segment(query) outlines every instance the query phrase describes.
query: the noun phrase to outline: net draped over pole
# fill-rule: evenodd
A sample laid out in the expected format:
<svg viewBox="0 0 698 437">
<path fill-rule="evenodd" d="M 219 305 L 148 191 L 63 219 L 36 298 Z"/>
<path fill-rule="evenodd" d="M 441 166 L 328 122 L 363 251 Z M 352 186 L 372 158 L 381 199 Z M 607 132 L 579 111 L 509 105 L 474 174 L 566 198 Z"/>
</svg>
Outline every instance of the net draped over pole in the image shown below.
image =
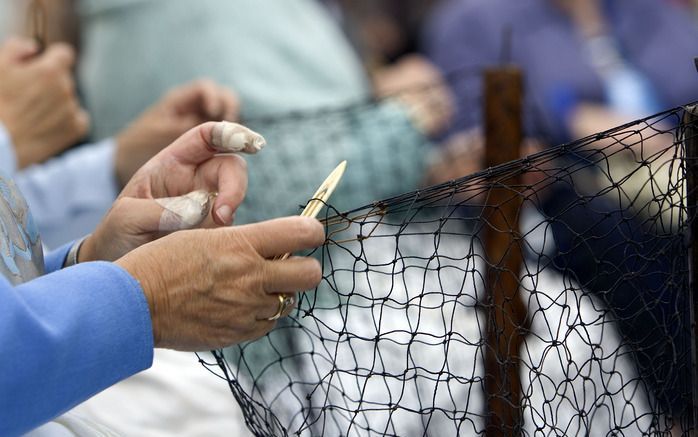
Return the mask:
<svg viewBox="0 0 698 437">
<path fill-rule="evenodd" d="M 518 293 L 522 260 L 522 249 L 519 243 L 521 237 L 518 220 L 523 198 L 509 187 L 520 185 L 520 175 L 513 175 L 510 180 L 494 183 L 487 194 L 487 203 L 482 213 L 482 218 L 487 227 L 483 233 L 485 256 L 487 260 L 487 270 L 484 284 L 487 291 L 486 304 L 488 309 L 487 342 L 485 357 L 485 386 L 488 403 L 487 435 L 518 435 L 522 424 L 521 406 L 519 353 L 526 330 L 526 307 Z M 520 147 L 523 141 L 523 77 L 521 71 L 512 67 L 485 70 L 485 161 L 488 168 L 518 159 L 521 155 Z"/>
<path fill-rule="evenodd" d="M 690 200 L 686 145 L 696 140 L 696 118 L 687 116 L 687 108 L 676 108 L 605 132 L 498 165 L 460 179 L 376 201 L 355 209 L 326 207 L 327 242 L 314 254 L 323 262 L 324 278 L 317 290 L 300 295 L 298 308 L 264 338 L 201 357 L 204 365 L 227 382 L 244 415 L 249 429 L 258 436 L 299 435 L 484 435 L 500 430 L 527 435 L 660 435 L 692 429 L 693 388 L 692 353 L 693 332 L 689 296 Z M 502 337 L 506 350 L 494 353 L 507 386 L 490 386 L 492 342 L 491 316 L 504 318 L 512 330 Z M 488 298 L 492 271 L 514 282 L 514 290 L 500 300 Z M 493 257 L 486 247 L 496 233 L 510 245 L 502 257 Z M 498 224 L 492 218 L 513 204 L 519 226 Z M 515 412 L 516 417 L 501 417 L 503 411 Z M 505 259 L 513 254 L 519 262 Z"/>
</svg>

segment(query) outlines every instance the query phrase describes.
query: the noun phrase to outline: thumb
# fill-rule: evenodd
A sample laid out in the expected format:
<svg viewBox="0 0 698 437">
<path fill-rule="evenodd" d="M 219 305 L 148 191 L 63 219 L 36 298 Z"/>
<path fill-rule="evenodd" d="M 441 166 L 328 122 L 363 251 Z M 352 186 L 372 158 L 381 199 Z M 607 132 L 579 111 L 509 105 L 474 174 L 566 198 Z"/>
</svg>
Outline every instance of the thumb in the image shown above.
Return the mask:
<svg viewBox="0 0 698 437">
<path fill-rule="evenodd" d="M 180 230 L 191 229 L 198 227 L 208 216 L 213 197 L 215 197 L 205 190 L 198 190 L 182 196 L 157 199 L 154 200 L 157 205 L 162 208 L 158 223 L 158 231 L 163 232 L 172 232 Z"/>
<path fill-rule="evenodd" d="M 119 213 L 121 223 L 129 228 L 132 234 L 141 234 L 161 232 L 172 232 L 180 230 L 195 228 L 203 222 L 208 215 L 213 196 L 204 190 L 198 190 L 182 196 L 155 199 L 147 198 L 121 197 L 114 207 Z"/>
</svg>

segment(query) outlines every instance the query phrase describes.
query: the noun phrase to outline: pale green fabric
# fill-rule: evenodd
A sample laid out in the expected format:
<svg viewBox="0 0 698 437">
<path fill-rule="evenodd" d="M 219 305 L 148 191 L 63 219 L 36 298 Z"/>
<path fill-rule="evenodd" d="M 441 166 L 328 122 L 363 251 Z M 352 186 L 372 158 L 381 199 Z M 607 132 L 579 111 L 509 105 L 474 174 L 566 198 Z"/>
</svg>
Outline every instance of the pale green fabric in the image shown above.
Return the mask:
<svg viewBox="0 0 698 437">
<path fill-rule="evenodd" d="M 81 0 L 82 47 L 81 80 L 88 108 L 93 112 L 95 134 L 100 138 L 112 135 L 169 88 L 197 77 L 207 76 L 236 90 L 243 102 L 243 115 L 247 118 L 341 104 L 363 98 L 368 94 L 367 81 L 358 61 L 341 32 L 321 6 L 309 0 Z"/>
<path fill-rule="evenodd" d="M 373 201 L 415 189 L 422 177 L 426 149 L 424 138 L 412 126 L 402 107 L 394 102 L 358 105 L 339 111 L 325 111 L 321 108 L 343 106 L 370 98 L 369 83 L 356 55 L 337 26 L 322 6 L 311 0 L 94 0 L 82 0 L 80 11 L 83 31 L 82 58 L 79 68 L 81 90 L 93 118 L 95 137 L 112 135 L 171 87 L 199 77 L 209 77 L 235 90 L 241 96 L 243 121 L 267 137 L 268 147 L 259 156 L 248 158 L 250 179 L 248 197 L 236 215 L 236 223 L 242 223 L 297 213 L 329 172 L 343 159 L 350 161 L 347 174 L 332 204 L 341 210 L 357 207 Z M 280 116 L 290 112 L 303 113 L 297 116 Z"/>
</svg>

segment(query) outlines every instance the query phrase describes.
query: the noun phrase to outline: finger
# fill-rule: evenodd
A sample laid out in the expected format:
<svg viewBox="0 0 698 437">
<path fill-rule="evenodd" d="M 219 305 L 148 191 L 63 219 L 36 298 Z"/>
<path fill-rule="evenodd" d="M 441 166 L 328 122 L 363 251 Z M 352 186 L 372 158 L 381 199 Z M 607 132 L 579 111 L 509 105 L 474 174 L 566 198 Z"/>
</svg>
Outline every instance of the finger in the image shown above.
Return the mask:
<svg viewBox="0 0 698 437">
<path fill-rule="evenodd" d="M 12 61 L 21 61 L 36 55 L 39 51 L 39 46 L 34 40 L 26 38 L 14 37 L 9 37 L 0 49 L 0 58 Z"/>
<path fill-rule="evenodd" d="M 183 164 L 198 165 L 210 159 L 217 154 L 222 153 L 245 152 L 256 152 L 262 149 L 266 143 L 262 136 L 238 124 L 223 121 L 221 122 L 208 122 L 195 127 L 189 130 L 156 156 L 158 160 L 174 158 Z"/>
<path fill-rule="evenodd" d="M 160 218 L 158 228 L 159 232 L 171 232 L 181 230 L 197 228 L 205 220 L 208 215 L 213 195 L 204 190 L 198 190 L 182 196 L 165 198 L 155 199 L 156 203 L 163 208 Z"/>
<path fill-rule="evenodd" d="M 172 232 L 180 230 L 196 228 L 205 219 L 208 214 L 211 196 L 206 191 L 195 191 L 184 196 L 156 199 L 143 199 L 128 197 L 122 197 L 113 205 L 120 215 L 120 221 L 130 228 L 131 232 L 139 234 L 161 232 Z"/>
<path fill-rule="evenodd" d="M 297 216 L 277 219 L 249 225 L 241 226 L 235 229 L 244 235 L 256 251 L 264 258 L 270 258 L 307 249 L 313 249 L 323 244 L 325 237 L 324 227 L 315 219 Z"/>
<path fill-rule="evenodd" d="M 297 293 L 292 293 L 288 294 L 285 294 L 284 297 L 286 299 L 291 303 L 286 307 L 282 313 L 281 317 L 286 317 L 292 313 L 297 307 L 298 303 L 298 297 Z M 312 287 L 313 289 L 316 287 Z"/>
<path fill-rule="evenodd" d="M 285 260 L 266 261 L 264 269 L 263 286 L 265 291 L 270 294 L 285 293 L 292 293 L 314 289 L 320 282 L 322 278 L 322 269 L 320 264 L 315 258 L 301 257 L 293 257 Z"/>
<path fill-rule="evenodd" d="M 89 129 L 90 123 L 90 117 L 88 112 L 81 108 L 76 111 L 76 115 L 74 121 L 75 134 L 78 138 L 76 140 L 81 138 L 86 135 Z"/>
<path fill-rule="evenodd" d="M 128 229 L 130 233 L 137 234 L 144 234 L 158 232 L 159 230 L 161 217 L 165 209 L 161 206 L 153 199 L 143 199 L 128 197 L 120 197 L 114 204 L 110 213 L 114 217 L 118 217 L 118 222 Z"/>
<path fill-rule="evenodd" d="M 221 87 L 221 92 L 220 97 L 222 101 L 223 105 L 223 120 L 230 121 L 237 121 L 239 117 L 240 104 L 237 95 L 226 87 Z"/>
<path fill-rule="evenodd" d="M 261 150 L 267 143 L 262 136 L 244 126 L 235 123 L 225 122 L 215 124 L 212 133 L 212 141 L 215 147 L 222 153 L 234 153 L 241 152 L 251 154 L 255 154 Z"/>
<path fill-rule="evenodd" d="M 222 120 L 224 111 L 223 106 L 223 102 L 219 95 L 219 87 L 213 82 L 209 80 L 200 80 L 197 85 L 199 89 L 199 97 L 201 102 L 201 106 L 204 110 L 207 119 L 217 121 Z"/>
<path fill-rule="evenodd" d="M 274 321 L 280 318 L 285 317 L 292 313 L 297 304 L 297 295 L 294 293 L 276 293 L 278 294 L 269 295 L 272 299 L 265 300 L 265 304 L 262 309 L 257 312 L 256 322 L 269 321 Z"/>
<path fill-rule="evenodd" d="M 222 156 L 215 158 L 213 162 L 209 163 L 205 170 L 206 176 L 212 179 L 205 182 L 205 185 L 210 187 L 218 193 L 213 203 L 213 216 L 215 223 L 221 226 L 226 226 L 232 224 L 234 213 L 242 202 L 245 196 L 247 188 L 247 166 L 245 160 L 239 156 Z"/>
<path fill-rule="evenodd" d="M 183 132 L 186 132 L 191 129 L 202 123 L 201 115 L 193 114 L 187 114 L 183 115 L 180 115 L 176 117 L 169 118 L 165 121 L 170 124 L 168 126 L 168 131 L 175 133 L 174 139 Z"/>
<path fill-rule="evenodd" d="M 190 114 L 199 117 L 204 116 L 204 119 L 217 121 L 221 119 L 222 105 L 217 95 L 217 85 L 208 79 L 199 80 L 177 87 L 170 91 L 164 101 L 176 112 L 180 115 L 185 115 Z"/>
<path fill-rule="evenodd" d="M 75 60 L 75 51 L 70 45 L 63 43 L 56 43 L 50 45 L 42 55 L 36 59 L 36 66 L 42 66 L 49 69 L 58 68 L 61 70 L 69 71 L 73 67 Z"/>
</svg>

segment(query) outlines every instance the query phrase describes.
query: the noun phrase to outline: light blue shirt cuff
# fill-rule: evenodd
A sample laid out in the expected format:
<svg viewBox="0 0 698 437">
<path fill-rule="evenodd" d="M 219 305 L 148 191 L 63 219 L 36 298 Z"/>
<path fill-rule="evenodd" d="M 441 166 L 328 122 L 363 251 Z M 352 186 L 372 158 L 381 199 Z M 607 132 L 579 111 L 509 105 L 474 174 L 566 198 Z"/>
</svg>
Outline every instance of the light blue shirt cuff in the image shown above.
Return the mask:
<svg viewBox="0 0 698 437">
<path fill-rule="evenodd" d="M 17 168 L 17 162 L 13 144 L 8 132 L 2 123 L 0 123 L 0 172 L 1 172 L 8 176 L 13 176 Z"/>
<path fill-rule="evenodd" d="M 26 199 L 36 223 L 41 232 L 43 242 L 51 249 L 92 232 L 103 216 L 110 208 L 119 191 L 114 169 L 115 140 L 110 139 L 98 143 L 82 146 L 39 165 L 32 166 L 16 174 L 15 181 Z"/>
<path fill-rule="evenodd" d="M 61 246 L 61 247 L 46 254 L 44 258 L 45 271 L 47 274 L 62 269 L 66 259 L 68 253 L 72 247 L 75 242 L 74 241 Z"/>
</svg>

